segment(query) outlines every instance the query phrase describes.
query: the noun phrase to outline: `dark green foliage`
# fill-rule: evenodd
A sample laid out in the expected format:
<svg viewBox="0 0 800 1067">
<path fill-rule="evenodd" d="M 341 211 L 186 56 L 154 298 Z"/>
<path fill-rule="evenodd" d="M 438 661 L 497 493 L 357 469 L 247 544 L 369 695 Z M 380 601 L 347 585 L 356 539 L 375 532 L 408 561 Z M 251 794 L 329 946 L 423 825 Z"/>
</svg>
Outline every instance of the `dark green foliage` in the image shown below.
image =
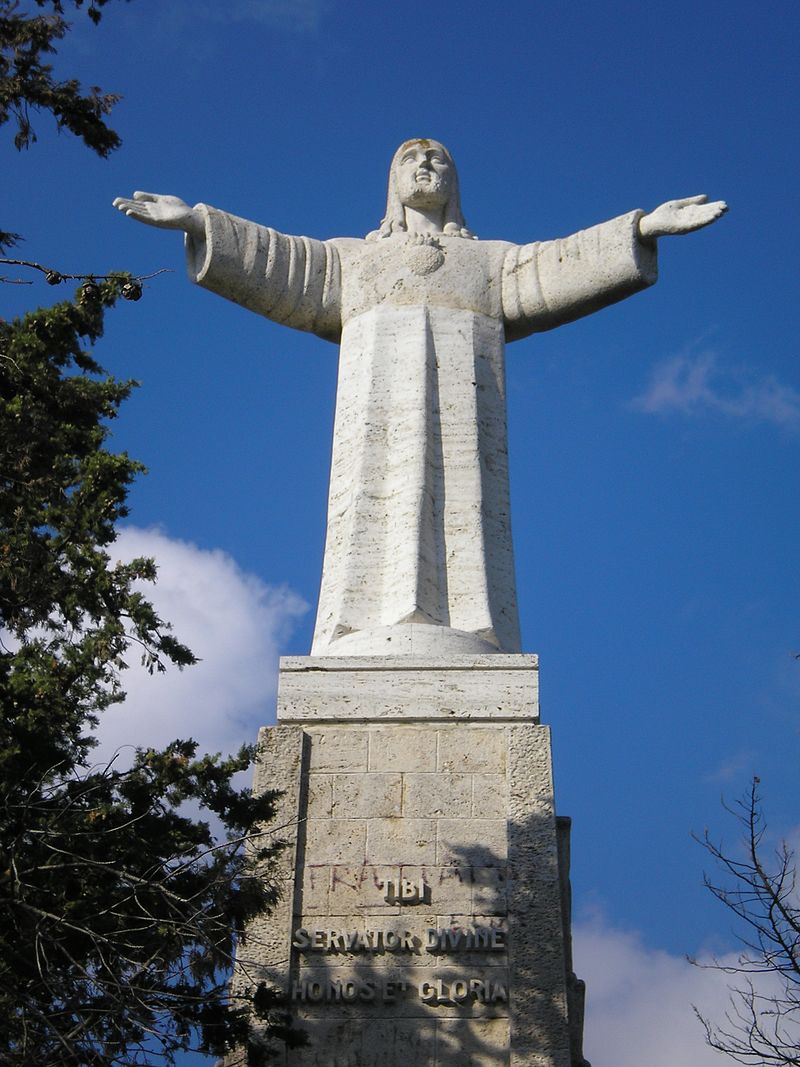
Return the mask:
<svg viewBox="0 0 800 1067">
<path fill-rule="evenodd" d="M 31 111 L 45 111 L 53 114 L 59 129 L 68 129 L 100 156 L 105 157 L 122 143 L 119 137 L 103 120 L 119 99 L 118 95 L 102 92 L 96 85 L 85 91 L 76 79 L 58 80 L 54 75 L 52 65 L 44 60 L 56 53 L 56 45 L 67 33 L 70 25 L 64 17 L 65 0 L 36 0 L 37 7 L 45 10 L 45 14 L 35 14 L 21 6 L 18 0 L 0 0 L 0 126 L 13 119 L 16 125 L 14 143 L 17 149 L 27 148 L 37 140 L 31 121 Z M 84 0 L 67 0 L 66 6 L 85 10 L 92 22 L 98 23 L 107 0 L 90 0 L 84 8 Z M 0 231 L 0 251 L 17 243 L 19 234 Z"/>
<path fill-rule="evenodd" d="M 114 561 L 109 553 L 131 482 L 143 468 L 128 456 L 107 451 L 108 424 L 135 384 L 107 377 L 85 346 L 100 339 L 105 311 L 120 297 L 133 302 L 142 297 L 141 279 L 118 275 L 83 279 L 75 299 L 0 325 L 0 891 L 0 1062 L 13 1066 L 75 1067 L 174 1061 L 176 1053 L 196 1046 L 219 1056 L 235 1045 L 253 1067 L 268 1061 L 274 1041 L 298 1042 L 273 989 L 244 980 L 229 988 L 235 946 L 244 941 L 249 922 L 276 900 L 269 874 L 281 843 L 251 830 L 271 818 L 274 795 L 254 799 L 231 786 L 232 775 L 248 766 L 254 753 L 246 748 L 233 758 L 197 757 L 193 741 L 175 741 L 164 752 L 138 751 L 130 768 L 91 766 L 92 732 L 106 707 L 124 698 L 120 675 L 133 655 L 152 672 L 195 662 L 139 590 L 141 582 L 156 579 L 153 560 Z M 96 25 L 108 0 L 34 0 L 39 12 L 12 0 L 0 0 L 0 124 L 15 121 L 17 150 L 35 142 L 31 111 L 46 111 L 103 158 L 121 143 L 104 120 L 118 97 L 55 78 L 47 60 L 69 28 L 64 9 L 83 10 Z M 6 261 L 41 271 L 51 286 L 63 283 L 63 273 L 25 260 Z M 198 806 L 222 827 L 221 840 L 197 814 Z M 0 251 L 20 235 L 0 232 Z"/>
<path fill-rule="evenodd" d="M 175 742 L 162 752 L 139 751 L 131 768 L 91 767 L 92 729 L 105 707 L 124 698 L 119 677 L 131 655 L 154 671 L 195 661 L 139 591 L 136 583 L 156 577 L 153 561 L 114 562 L 108 551 L 115 538 L 115 523 L 126 514 L 126 493 L 141 464 L 107 449 L 108 424 L 134 384 L 107 377 L 84 346 L 101 337 L 104 313 L 133 279 L 121 275 L 79 289 L 77 298 L 0 326 L 0 920 L 0 1063 L 12 1065 L 96 1065 L 171 1062 L 175 1051 L 200 1045 L 219 1055 L 234 1042 L 249 1044 L 252 1064 L 266 1061 L 265 1037 L 250 1034 L 249 1011 L 253 998 L 270 1034 L 283 1037 L 286 1021 L 269 989 L 235 994 L 227 990 L 234 948 L 249 920 L 275 901 L 275 889 L 263 875 L 280 846 L 266 836 L 245 838 L 249 828 L 270 818 L 274 795 L 255 799 L 231 786 L 231 776 L 248 765 L 253 752 L 245 748 L 234 758 L 197 757 L 194 742 Z M 200 804 L 226 829 L 222 845 L 195 812 Z"/>
</svg>

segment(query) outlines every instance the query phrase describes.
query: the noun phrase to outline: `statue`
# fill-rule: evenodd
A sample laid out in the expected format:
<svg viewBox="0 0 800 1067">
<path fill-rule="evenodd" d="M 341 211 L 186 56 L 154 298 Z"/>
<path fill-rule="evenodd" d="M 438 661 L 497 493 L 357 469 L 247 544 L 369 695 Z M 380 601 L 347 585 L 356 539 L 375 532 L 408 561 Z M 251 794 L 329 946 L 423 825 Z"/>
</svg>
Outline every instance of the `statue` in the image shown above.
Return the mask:
<svg viewBox="0 0 800 1067">
<path fill-rule="evenodd" d="M 504 362 L 504 343 L 559 326 L 624 298 L 656 282 L 656 238 L 689 232 L 714 222 L 727 208 L 698 196 L 667 202 L 648 214 L 638 210 L 563 239 L 520 245 L 475 239 L 463 222 L 455 166 L 447 149 L 437 141 L 416 138 L 401 145 L 391 162 L 387 209 L 379 228 L 364 239 L 337 238 L 324 241 L 285 235 L 202 204 L 192 208 L 176 197 L 141 192 L 113 201 L 121 212 L 146 224 L 185 231 L 188 274 L 196 283 L 273 320 L 341 344 L 324 565 L 312 655 L 445 655 L 519 651 L 520 644 L 510 524 Z"/>
</svg>

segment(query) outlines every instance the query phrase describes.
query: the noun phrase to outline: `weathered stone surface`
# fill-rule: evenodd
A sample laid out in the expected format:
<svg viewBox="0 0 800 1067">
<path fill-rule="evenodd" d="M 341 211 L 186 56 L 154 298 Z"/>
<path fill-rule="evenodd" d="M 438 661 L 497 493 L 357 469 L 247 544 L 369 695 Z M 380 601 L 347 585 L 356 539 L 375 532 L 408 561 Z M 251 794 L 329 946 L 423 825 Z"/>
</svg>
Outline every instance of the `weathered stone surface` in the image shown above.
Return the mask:
<svg viewBox="0 0 800 1067">
<path fill-rule="evenodd" d="M 331 818 L 333 814 L 333 774 L 308 774 L 308 789 L 306 814 L 307 818 Z"/>
<path fill-rule="evenodd" d="M 437 826 L 435 819 L 387 819 L 377 818 L 367 821 L 366 862 L 376 864 L 417 865 L 437 862 L 436 848 Z"/>
<path fill-rule="evenodd" d="M 507 779 L 504 774 L 487 774 L 473 775 L 472 815 L 477 818 L 490 819 L 506 819 L 508 810 L 508 798 Z"/>
<path fill-rule="evenodd" d="M 466 720 L 499 722 L 538 720 L 538 658 L 534 655 L 495 655 L 437 658 L 408 655 L 345 657 L 285 657 L 281 659 L 278 695 L 278 721 L 287 723 L 340 722 L 448 722 Z"/>
<path fill-rule="evenodd" d="M 455 774 L 446 772 L 437 774 L 427 773 L 408 773 L 403 776 L 403 816 L 408 817 L 418 817 L 429 816 L 434 817 L 469 818 L 473 815 L 472 808 L 473 776 L 468 774 Z"/>
<path fill-rule="evenodd" d="M 473 867 L 472 872 L 473 880 L 472 909 L 477 913 L 500 915 L 513 914 L 509 909 L 508 897 L 509 875 L 508 868 L 502 865 L 493 867 Z"/>
<path fill-rule="evenodd" d="M 438 767 L 439 771 L 462 772 L 500 772 L 506 770 L 506 731 L 490 727 L 478 727 L 468 730 L 455 727 L 439 730 L 438 749 Z"/>
<path fill-rule="evenodd" d="M 333 864 L 341 863 L 360 864 L 365 863 L 365 846 L 367 830 L 366 820 L 356 821 L 348 819 L 308 819 L 306 825 L 306 856 L 313 857 L 315 862 Z"/>
<path fill-rule="evenodd" d="M 509 1021 L 505 1019 L 471 1019 L 467 1020 L 442 1020 L 437 1025 L 437 1055 L 443 1067 L 501 1067 L 508 1063 L 509 1047 Z"/>
<path fill-rule="evenodd" d="M 437 760 L 437 733 L 435 729 L 425 729 L 408 726 L 393 727 L 386 726 L 369 731 L 369 771 L 415 771 L 424 772 L 435 771 Z"/>
<path fill-rule="evenodd" d="M 436 862 L 441 865 L 452 864 L 489 867 L 496 866 L 505 866 L 507 861 L 507 829 L 505 820 L 459 819 L 439 819 L 437 831 L 437 849 Z"/>
<path fill-rule="evenodd" d="M 361 1020 L 307 1018 L 301 1015 L 299 1022 L 309 1036 L 310 1048 L 288 1054 L 287 1067 L 411 1067 L 436 1067 L 436 1022 L 426 1020 L 378 1019 L 366 1028 Z"/>
<path fill-rule="evenodd" d="M 307 732 L 311 742 L 309 772 L 366 771 L 368 767 L 368 736 L 364 731 L 347 729 L 327 729 Z"/>
<path fill-rule="evenodd" d="M 366 774 L 338 774 L 333 776 L 333 814 L 339 817 L 365 818 L 400 816 L 403 802 L 403 782 L 399 772 L 375 772 Z"/>
<path fill-rule="evenodd" d="M 253 976 L 287 975 L 291 959 L 292 1009 L 318 1046 L 284 1055 L 283 1066 L 391 1064 L 404 1054 L 404 1066 L 576 1067 L 580 1061 L 578 985 L 570 972 L 566 829 L 554 814 L 548 731 L 531 719 L 329 722 L 321 718 L 275 729 L 289 731 L 280 743 L 292 753 L 288 777 L 259 770 L 262 786 L 288 785 L 287 794 L 296 811 L 297 886 L 285 894 L 293 903 L 281 940 L 270 925 L 258 926 Z M 375 678 L 388 676 L 382 668 L 372 672 Z"/>
<path fill-rule="evenodd" d="M 566 947 L 564 943 L 555 815 L 554 811 L 549 731 L 545 726 L 509 727 L 509 850 L 512 874 L 508 899 L 509 913 L 513 915 L 515 933 L 509 948 L 511 978 L 514 994 L 511 1019 L 512 1065 L 520 1067 L 536 1064 L 536 1057 L 546 1050 L 549 1058 L 541 1061 L 549 1066 L 568 1067 L 571 1059 L 566 983 Z"/>
<path fill-rule="evenodd" d="M 253 789 L 257 793 L 278 789 L 273 825 L 280 828 L 277 836 L 286 843 L 278 862 L 270 866 L 269 874 L 282 888 L 280 898 L 268 914 L 260 916 L 249 928 L 248 937 L 239 950 L 239 959 L 244 962 L 251 960 L 268 969 L 271 981 L 283 988 L 287 987 L 290 952 L 290 932 L 294 902 L 295 873 L 298 860 L 298 830 L 301 814 L 301 789 L 304 772 L 305 738 L 302 730 L 292 726 L 261 729 L 258 737 Z"/>
<path fill-rule="evenodd" d="M 392 866 L 383 866 L 363 863 L 358 865 L 349 866 L 336 863 L 328 868 L 330 875 L 329 908 L 332 916 L 346 915 L 357 912 L 395 914 L 399 912 L 399 906 L 386 901 L 385 881 L 396 875 L 396 868 Z"/>
<path fill-rule="evenodd" d="M 472 910 L 473 868 L 456 865 L 438 866 L 402 866 L 401 876 L 412 881 L 422 880 L 429 889 L 429 895 L 431 902 L 435 901 L 437 909 L 454 914 L 470 914 Z"/>
<path fill-rule="evenodd" d="M 298 872 L 298 882 L 302 873 L 300 898 L 296 910 L 303 915 L 326 915 L 331 913 L 330 889 L 332 868 L 328 865 L 305 863 L 302 872 Z"/>
</svg>

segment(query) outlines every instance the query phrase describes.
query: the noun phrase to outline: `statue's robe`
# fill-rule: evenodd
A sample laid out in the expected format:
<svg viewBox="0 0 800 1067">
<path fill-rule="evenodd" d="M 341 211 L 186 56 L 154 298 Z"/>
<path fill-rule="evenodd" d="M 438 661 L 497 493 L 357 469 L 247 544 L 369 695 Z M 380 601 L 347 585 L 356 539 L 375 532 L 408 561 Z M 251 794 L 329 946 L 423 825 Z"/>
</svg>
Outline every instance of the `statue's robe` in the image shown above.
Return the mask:
<svg viewBox="0 0 800 1067">
<path fill-rule="evenodd" d="M 523 245 L 438 235 L 433 243 L 401 234 L 375 240 L 294 238 L 199 204 L 205 220 L 205 239 L 187 239 L 189 276 L 199 284 L 270 319 L 341 344 L 324 564 L 312 655 L 520 651 L 509 506 L 504 354 L 505 342 L 564 324 L 633 294 L 656 281 L 655 247 L 638 239 L 638 210 L 561 240 Z"/>
</svg>

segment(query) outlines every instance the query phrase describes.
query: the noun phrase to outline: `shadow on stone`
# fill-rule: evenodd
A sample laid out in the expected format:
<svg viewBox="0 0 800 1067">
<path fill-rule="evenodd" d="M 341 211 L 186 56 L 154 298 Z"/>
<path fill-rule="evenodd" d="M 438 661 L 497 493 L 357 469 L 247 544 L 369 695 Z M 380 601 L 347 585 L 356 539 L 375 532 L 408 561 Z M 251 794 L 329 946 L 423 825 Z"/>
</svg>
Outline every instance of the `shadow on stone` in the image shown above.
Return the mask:
<svg viewBox="0 0 800 1067">
<path fill-rule="evenodd" d="M 581 1048 L 583 986 L 572 973 L 569 908 L 569 820 L 555 818 L 548 729 L 533 723 L 449 723 L 278 726 L 263 732 L 258 787 L 284 790 L 278 825 L 289 843 L 283 853 L 285 893 L 275 912 L 251 932 L 242 952 L 251 981 L 263 980 L 285 991 L 295 1024 L 309 1035 L 307 1048 L 279 1050 L 275 1063 L 297 1067 L 586 1067 Z"/>
<path fill-rule="evenodd" d="M 275 1062 L 291 1067 L 535 1067 L 585 1067 L 581 1049 L 583 986 L 572 973 L 569 927 L 569 819 L 553 819 L 534 816 L 508 824 L 510 858 L 482 844 L 450 849 L 450 864 L 402 868 L 406 881 L 421 880 L 426 890 L 420 903 L 377 909 L 369 894 L 381 884 L 380 868 L 334 869 L 330 878 L 361 898 L 362 910 L 331 908 L 329 892 L 324 906 L 297 894 L 292 938 L 294 945 L 286 988 L 295 1025 L 307 1033 L 308 1047 L 279 1051 Z M 257 962 L 267 948 L 252 934 L 247 949 L 251 977 L 280 985 L 287 980 L 282 960 L 270 969 Z M 297 852 L 303 858 L 302 839 Z"/>
</svg>

